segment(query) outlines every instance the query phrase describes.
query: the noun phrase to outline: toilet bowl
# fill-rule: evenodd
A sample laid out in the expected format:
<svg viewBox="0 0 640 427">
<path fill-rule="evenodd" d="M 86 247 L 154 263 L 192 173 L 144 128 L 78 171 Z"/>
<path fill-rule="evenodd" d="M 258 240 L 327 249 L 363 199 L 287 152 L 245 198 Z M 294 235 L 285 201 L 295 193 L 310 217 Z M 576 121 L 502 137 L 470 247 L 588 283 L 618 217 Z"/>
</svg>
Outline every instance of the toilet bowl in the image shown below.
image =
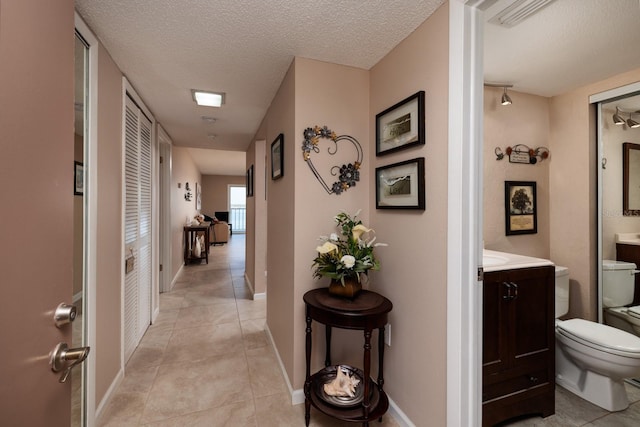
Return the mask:
<svg viewBox="0 0 640 427">
<path fill-rule="evenodd" d="M 618 411 L 626 409 L 629 403 L 623 380 L 640 376 L 640 337 L 613 327 L 582 319 L 558 320 L 558 317 L 563 316 L 568 310 L 568 300 L 564 300 L 563 296 L 568 294 L 569 281 L 567 268 L 556 267 L 556 327 L 555 331 L 556 341 L 556 383 L 584 399 L 609 411 Z"/>
</svg>

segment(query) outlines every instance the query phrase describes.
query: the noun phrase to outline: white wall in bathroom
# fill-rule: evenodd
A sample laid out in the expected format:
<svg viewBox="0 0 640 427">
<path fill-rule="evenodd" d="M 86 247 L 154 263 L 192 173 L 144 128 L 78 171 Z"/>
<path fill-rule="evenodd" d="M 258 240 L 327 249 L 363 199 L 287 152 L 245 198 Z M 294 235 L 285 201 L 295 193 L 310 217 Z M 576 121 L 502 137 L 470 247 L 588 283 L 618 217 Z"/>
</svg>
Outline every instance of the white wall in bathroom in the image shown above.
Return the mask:
<svg viewBox="0 0 640 427">
<path fill-rule="evenodd" d="M 522 144 L 534 149 L 541 146 L 548 147 L 549 125 L 549 98 L 512 91 L 508 91 L 514 103 L 508 106 L 499 105 L 502 89 L 486 87 L 484 95 L 484 241 L 487 249 L 545 258 L 549 258 L 550 249 L 549 242 L 549 165 L 553 160 L 553 151 L 550 158 L 534 165 L 510 163 L 507 155 L 501 160 L 496 160 L 495 150 L 498 146 L 504 154 L 507 147 Z M 537 183 L 537 234 L 506 236 L 505 229 L 505 204 L 504 181 L 533 181 Z"/>
</svg>

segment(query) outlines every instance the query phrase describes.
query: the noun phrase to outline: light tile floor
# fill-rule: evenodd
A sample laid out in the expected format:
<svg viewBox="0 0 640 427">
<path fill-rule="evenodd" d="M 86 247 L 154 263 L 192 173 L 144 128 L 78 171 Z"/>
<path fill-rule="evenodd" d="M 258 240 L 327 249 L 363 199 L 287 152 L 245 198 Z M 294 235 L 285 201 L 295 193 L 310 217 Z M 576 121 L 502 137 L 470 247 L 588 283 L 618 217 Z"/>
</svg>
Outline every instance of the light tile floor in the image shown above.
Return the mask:
<svg viewBox="0 0 640 427">
<path fill-rule="evenodd" d="M 640 389 L 629 384 L 625 384 L 631 404 L 625 411 L 611 413 L 578 397 L 560 386 L 556 386 L 555 401 L 555 414 L 546 418 L 531 417 L 508 423 L 504 423 L 503 426 L 516 427 L 575 427 L 580 426 L 597 427 L 635 427 L 640 426 Z"/>
<path fill-rule="evenodd" d="M 140 426 L 275 427 L 304 426 L 304 404 L 293 406 L 273 350 L 265 332 L 266 300 L 252 300 L 244 281 L 244 235 L 235 234 L 224 246 L 212 246 L 208 264 L 185 266 L 172 291 L 160 295 L 160 313 L 156 322 L 150 327 L 127 365 L 125 378 L 106 408 L 99 422 L 99 426 Z M 627 385 L 632 404 L 625 412 L 609 413 L 577 397 L 560 387 L 556 387 L 556 414 L 545 419 L 533 417 L 503 424 L 512 427 L 547 426 L 552 427 L 583 426 L 617 427 L 621 426 L 636 427 L 640 425 L 640 389 Z M 311 408 L 311 425 L 315 427 L 353 426 L 329 418 Z M 398 423 L 387 413 L 382 423 L 373 422 L 370 426 L 397 427 Z"/>
<path fill-rule="evenodd" d="M 274 351 L 265 332 L 266 300 L 253 300 L 244 280 L 244 235 L 234 234 L 227 245 L 211 246 L 209 264 L 185 266 L 172 291 L 160 295 L 160 313 L 156 321 L 148 330 L 127 365 L 125 378 L 105 409 L 99 421 L 99 426 L 190 426 L 271 427 L 304 426 L 304 404 L 293 406 Z M 311 408 L 311 427 L 353 426 L 330 418 Z M 371 426 L 398 427 L 397 422 L 387 414 L 382 423 L 374 422 Z"/>
</svg>

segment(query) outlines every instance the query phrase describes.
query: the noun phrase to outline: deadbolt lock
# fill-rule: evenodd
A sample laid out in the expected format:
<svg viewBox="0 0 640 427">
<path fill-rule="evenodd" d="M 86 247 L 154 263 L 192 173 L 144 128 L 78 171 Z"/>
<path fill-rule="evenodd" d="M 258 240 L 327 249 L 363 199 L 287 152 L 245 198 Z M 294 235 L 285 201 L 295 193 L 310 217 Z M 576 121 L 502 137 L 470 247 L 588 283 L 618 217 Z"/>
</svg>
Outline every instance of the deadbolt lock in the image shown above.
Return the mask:
<svg viewBox="0 0 640 427">
<path fill-rule="evenodd" d="M 60 328 L 65 325 L 74 321 L 77 315 L 77 310 L 75 305 L 65 304 L 67 303 L 61 303 L 56 309 L 54 315 L 54 320 L 56 327 Z"/>
</svg>

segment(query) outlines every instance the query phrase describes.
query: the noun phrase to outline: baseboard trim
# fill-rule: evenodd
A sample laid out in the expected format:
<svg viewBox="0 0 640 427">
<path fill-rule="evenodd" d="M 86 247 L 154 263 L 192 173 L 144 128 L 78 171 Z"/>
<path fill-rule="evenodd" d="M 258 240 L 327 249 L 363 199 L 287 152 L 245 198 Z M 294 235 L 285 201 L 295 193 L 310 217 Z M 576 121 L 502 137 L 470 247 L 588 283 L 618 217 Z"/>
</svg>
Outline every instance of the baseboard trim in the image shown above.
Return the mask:
<svg viewBox="0 0 640 427">
<path fill-rule="evenodd" d="M 416 427 L 414 423 L 410 419 L 388 395 L 390 405 L 387 414 L 393 418 L 401 427 Z"/>
<path fill-rule="evenodd" d="M 276 346 L 272 335 L 267 324 L 264 326 L 270 343 L 276 355 L 277 359 L 282 375 L 285 380 L 291 399 L 291 405 L 297 405 L 305 402 L 304 389 L 293 389 L 288 377 L 287 373 Z M 409 418 L 392 399 L 388 395 L 390 407 L 386 415 L 384 416 L 391 416 L 395 421 L 399 423 L 400 427 L 416 427 Z"/>
<path fill-rule="evenodd" d="M 100 418 L 104 410 L 108 404 L 111 400 L 115 392 L 121 384 L 124 378 L 124 372 L 121 368 L 118 373 L 112 382 L 96 409 L 95 416 L 95 423 L 88 425 L 97 425 L 97 422 Z"/>
<path fill-rule="evenodd" d="M 261 300 L 266 299 L 266 292 L 262 293 L 256 293 L 253 285 L 245 271 L 244 277 L 245 283 L 251 292 L 253 301 L 254 300 Z"/>
<path fill-rule="evenodd" d="M 267 324 L 265 324 L 265 331 L 267 334 L 270 344 L 273 349 L 275 354 L 283 377 L 290 395 L 292 398 L 292 406 L 304 402 L 304 394 L 302 391 L 302 400 L 298 402 L 293 399 L 296 394 L 296 400 L 300 398 L 297 396 L 298 390 L 294 391 L 290 382 L 285 368 L 274 341 L 273 337 Z"/>
</svg>

